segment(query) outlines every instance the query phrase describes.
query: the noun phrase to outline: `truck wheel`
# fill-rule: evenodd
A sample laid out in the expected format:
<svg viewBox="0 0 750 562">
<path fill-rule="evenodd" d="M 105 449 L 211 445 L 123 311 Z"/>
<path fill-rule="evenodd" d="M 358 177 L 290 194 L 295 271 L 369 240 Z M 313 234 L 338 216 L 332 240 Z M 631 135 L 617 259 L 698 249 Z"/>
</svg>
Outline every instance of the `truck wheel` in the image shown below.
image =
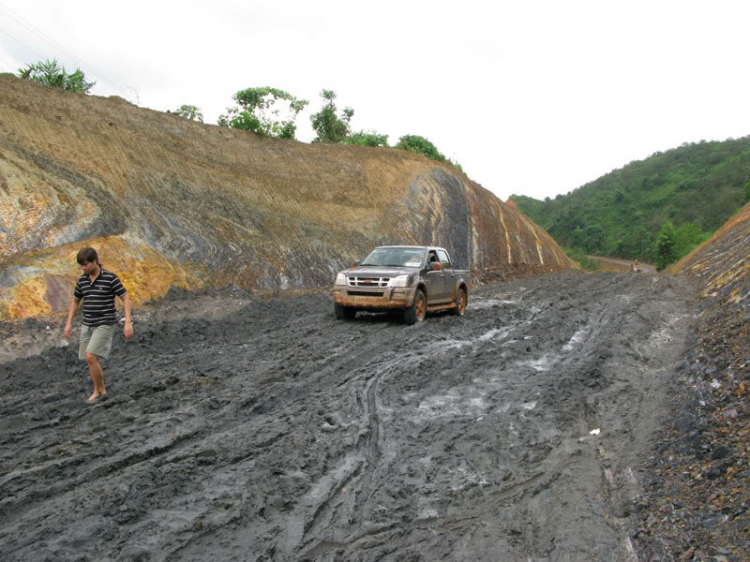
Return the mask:
<svg viewBox="0 0 750 562">
<path fill-rule="evenodd" d="M 458 292 L 455 302 L 456 306 L 454 308 L 450 309 L 450 313 L 455 316 L 463 316 L 465 313 L 467 302 L 467 298 L 465 289 L 461 288 Z"/>
<path fill-rule="evenodd" d="M 418 322 L 422 322 L 426 316 L 427 304 L 423 290 L 417 290 L 412 306 L 406 309 L 404 313 L 404 320 L 407 325 L 412 325 Z"/>
<path fill-rule="evenodd" d="M 355 318 L 356 314 L 356 310 L 345 306 L 334 303 L 334 307 L 335 317 L 339 320 L 351 320 Z"/>
</svg>

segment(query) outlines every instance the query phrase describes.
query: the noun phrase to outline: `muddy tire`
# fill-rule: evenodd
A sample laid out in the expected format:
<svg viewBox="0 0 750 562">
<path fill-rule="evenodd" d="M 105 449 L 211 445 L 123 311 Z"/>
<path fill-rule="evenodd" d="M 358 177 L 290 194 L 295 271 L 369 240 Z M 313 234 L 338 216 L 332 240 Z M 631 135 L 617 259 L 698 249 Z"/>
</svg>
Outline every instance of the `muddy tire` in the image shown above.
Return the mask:
<svg viewBox="0 0 750 562">
<path fill-rule="evenodd" d="M 356 314 L 356 310 L 345 306 L 334 303 L 334 309 L 335 317 L 339 320 L 351 320 L 355 318 Z"/>
<path fill-rule="evenodd" d="M 465 289 L 461 288 L 458 291 L 455 302 L 456 306 L 450 310 L 450 314 L 456 316 L 464 316 L 468 300 Z"/>
<path fill-rule="evenodd" d="M 405 310 L 404 315 L 404 322 L 408 325 L 412 325 L 418 322 L 422 322 L 426 316 L 427 304 L 426 298 L 422 290 L 417 290 L 412 306 Z"/>
</svg>

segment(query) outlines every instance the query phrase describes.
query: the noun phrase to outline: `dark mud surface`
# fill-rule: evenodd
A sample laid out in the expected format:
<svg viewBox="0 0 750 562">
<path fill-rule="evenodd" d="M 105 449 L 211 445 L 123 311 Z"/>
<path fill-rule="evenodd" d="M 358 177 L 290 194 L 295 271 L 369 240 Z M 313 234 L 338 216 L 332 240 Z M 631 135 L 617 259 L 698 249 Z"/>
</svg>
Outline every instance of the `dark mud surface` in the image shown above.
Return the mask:
<svg viewBox="0 0 750 562">
<path fill-rule="evenodd" d="M 747 396 L 750 385 L 750 305 L 741 301 L 705 297 L 699 302 L 697 322 L 691 328 L 687 343 L 687 354 L 678 368 L 671 389 L 668 407 L 670 422 L 654 441 L 653 453 L 646 460 L 645 494 L 638 500 L 639 525 L 632 538 L 644 560 L 711 562 L 745 562 L 750 560 L 750 401 Z M 744 279 L 745 293 L 750 289 L 750 280 Z"/>
<path fill-rule="evenodd" d="M 172 297 L 135 314 L 135 339 L 126 343 L 119 334 L 113 355 L 104 365 L 110 401 L 91 407 L 83 404 L 92 387 L 85 364 L 76 360 L 75 344 L 0 364 L 0 556 L 1 560 L 400 561 L 635 561 L 633 510 L 643 491 L 643 458 L 652 454 L 649 444 L 664 421 L 669 384 L 682 357 L 692 314 L 689 286 L 682 278 L 644 274 L 570 272 L 476 289 L 464 318 L 433 314 L 423 323 L 408 328 L 389 316 L 360 315 L 352 322 L 335 321 L 329 295 L 262 300 L 243 293 L 196 297 Z M 5 337 L 23 338 L 6 325 Z"/>
</svg>

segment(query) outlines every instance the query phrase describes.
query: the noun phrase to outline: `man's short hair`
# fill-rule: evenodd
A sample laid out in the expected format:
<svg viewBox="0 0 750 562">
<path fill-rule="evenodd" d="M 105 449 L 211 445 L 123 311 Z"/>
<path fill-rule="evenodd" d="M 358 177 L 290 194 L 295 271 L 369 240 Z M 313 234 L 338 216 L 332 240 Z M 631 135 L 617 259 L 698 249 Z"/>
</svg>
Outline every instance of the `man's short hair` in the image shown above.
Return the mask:
<svg viewBox="0 0 750 562">
<path fill-rule="evenodd" d="M 77 255 L 77 261 L 81 266 L 85 263 L 99 263 L 98 255 L 95 249 L 91 247 L 87 247 L 80 250 Z"/>
</svg>

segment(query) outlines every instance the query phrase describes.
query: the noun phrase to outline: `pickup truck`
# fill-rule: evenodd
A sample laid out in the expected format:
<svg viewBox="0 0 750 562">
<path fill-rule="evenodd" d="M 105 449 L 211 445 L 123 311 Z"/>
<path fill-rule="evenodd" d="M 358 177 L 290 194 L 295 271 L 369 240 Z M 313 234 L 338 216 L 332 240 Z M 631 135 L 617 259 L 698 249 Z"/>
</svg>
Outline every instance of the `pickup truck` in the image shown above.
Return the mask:
<svg viewBox="0 0 750 562">
<path fill-rule="evenodd" d="M 437 247 L 415 246 L 384 246 L 376 248 L 365 258 L 351 268 L 337 273 L 333 289 L 334 310 L 336 318 L 349 320 L 353 319 L 358 311 L 381 312 L 402 310 L 405 323 L 410 324 L 423 321 L 427 312 L 447 310 L 454 315 L 463 316 L 468 302 L 470 279 L 468 271 L 455 269 L 447 250 Z"/>
</svg>

